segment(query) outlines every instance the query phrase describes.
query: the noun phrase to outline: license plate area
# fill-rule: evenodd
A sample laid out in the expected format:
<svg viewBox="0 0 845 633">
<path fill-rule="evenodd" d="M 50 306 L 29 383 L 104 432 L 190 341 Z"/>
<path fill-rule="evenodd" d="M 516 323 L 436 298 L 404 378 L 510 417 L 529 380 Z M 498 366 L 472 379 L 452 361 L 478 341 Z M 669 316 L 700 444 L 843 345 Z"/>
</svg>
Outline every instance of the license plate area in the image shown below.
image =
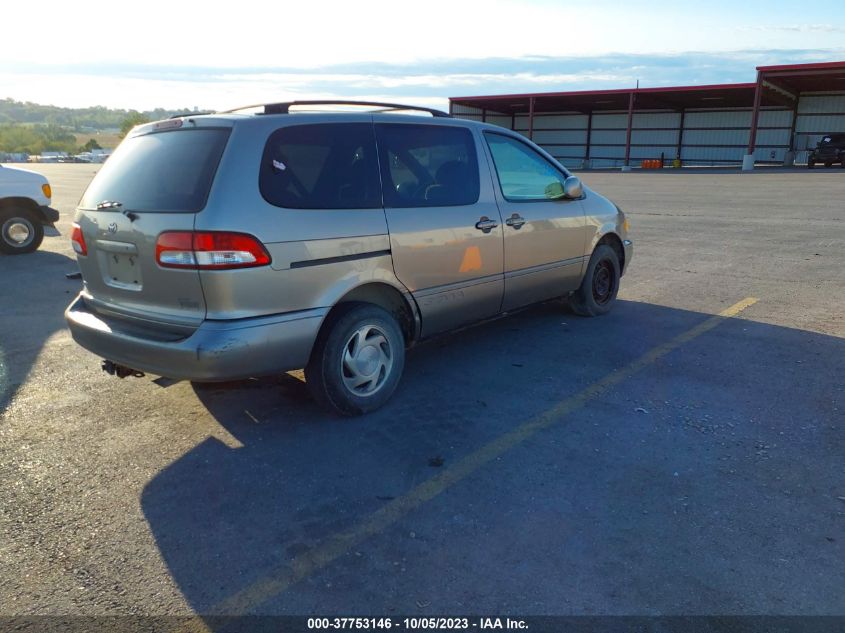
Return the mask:
<svg viewBox="0 0 845 633">
<path fill-rule="evenodd" d="M 112 287 L 128 290 L 142 290 L 142 282 L 140 262 L 138 254 L 124 254 L 112 252 L 100 252 L 101 266 L 105 283 Z"/>
</svg>

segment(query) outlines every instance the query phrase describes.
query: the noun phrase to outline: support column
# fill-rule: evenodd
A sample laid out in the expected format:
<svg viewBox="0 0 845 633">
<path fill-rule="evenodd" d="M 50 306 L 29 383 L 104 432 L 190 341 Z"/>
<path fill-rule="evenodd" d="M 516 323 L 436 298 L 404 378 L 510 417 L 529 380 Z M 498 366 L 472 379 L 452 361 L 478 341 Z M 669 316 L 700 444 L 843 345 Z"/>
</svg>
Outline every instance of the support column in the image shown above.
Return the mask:
<svg viewBox="0 0 845 633">
<path fill-rule="evenodd" d="M 791 112 L 792 117 L 789 135 L 789 146 L 784 158 L 783 166 L 794 167 L 795 157 L 795 135 L 798 112 L 798 101 L 800 97 L 800 92 L 798 97 L 796 97 L 795 103 Z"/>
<path fill-rule="evenodd" d="M 747 154 L 743 157 L 742 171 L 752 171 L 754 168 L 754 152 L 756 145 L 756 139 L 762 91 L 762 78 L 758 70 L 754 99 L 748 149 Z"/>
<path fill-rule="evenodd" d="M 592 109 L 588 114 L 588 121 L 586 137 L 585 153 L 584 162 L 584 168 L 589 168 L 590 157 L 591 141 L 592 120 L 593 114 Z"/>
<path fill-rule="evenodd" d="M 792 118 L 790 130 L 789 148 L 790 152 L 795 150 L 795 135 L 797 122 L 798 112 L 798 100 L 797 98 L 794 107 L 793 105 L 792 114 Z"/>
<path fill-rule="evenodd" d="M 677 160 L 681 160 L 682 151 L 683 147 L 683 139 L 685 120 L 685 109 L 682 109 L 680 113 L 680 119 L 679 132 L 677 144 L 676 155 Z"/>
<path fill-rule="evenodd" d="M 528 139 L 533 140 L 534 115 L 535 101 L 535 97 L 529 97 L 529 118 Z"/>
<path fill-rule="evenodd" d="M 630 148 L 632 132 L 633 111 L 635 99 L 635 91 L 631 91 L 629 99 L 627 123 L 626 136 L 625 155 L 624 164 L 621 171 L 631 171 L 630 160 Z"/>
<path fill-rule="evenodd" d="M 487 114 L 487 110 L 486 109 L 482 109 L 482 122 L 485 123 L 486 123 Z"/>
<path fill-rule="evenodd" d="M 453 103 L 451 99 L 450 98 L 449 105 L 449 114 L 450 116 L 453 115 Z"/>
</svg>

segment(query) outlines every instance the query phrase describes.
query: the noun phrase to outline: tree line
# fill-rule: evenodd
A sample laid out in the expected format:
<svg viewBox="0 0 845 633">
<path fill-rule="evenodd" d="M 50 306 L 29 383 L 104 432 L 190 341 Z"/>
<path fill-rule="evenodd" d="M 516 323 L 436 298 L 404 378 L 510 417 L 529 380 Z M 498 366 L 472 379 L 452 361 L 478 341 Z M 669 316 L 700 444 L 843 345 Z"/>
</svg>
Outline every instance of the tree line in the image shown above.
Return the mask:
<svg viewBox="0 0 845 633">
<path fill-rule="evenodd" d="M 18 101 L 8 98 L 0 100 L 0 124 L 17 123 L 64 127 L 74 132 L 117 130 L 128 117 L 141 115 L 149 120 L 165 119 L 175 114 L 193 111 L 189 108 L 170 110 L 161 108 L 145 111 L 114 109 L 98 106 L 83 108 L 69 108 Z"/>
<path fill-rule="evenodd" d="M 99 106 L 84 108 L 69 108 L 16 101 L 12 99 L 0 99 L 0 153 L 21 153 L 37 155 L 47 151 L 55 151 L 73 154 L 100 148 L 93 138 L 80 147 L 73 132 L 79 133 L 118 130 L 122 139 L 133 126 L 149 121 L 165 119 L 172 115 L 192 111 L 188 109 L 176 110 L 157 109 L 141 112 L 136 110 L 112 109 Z"/>
</svg>

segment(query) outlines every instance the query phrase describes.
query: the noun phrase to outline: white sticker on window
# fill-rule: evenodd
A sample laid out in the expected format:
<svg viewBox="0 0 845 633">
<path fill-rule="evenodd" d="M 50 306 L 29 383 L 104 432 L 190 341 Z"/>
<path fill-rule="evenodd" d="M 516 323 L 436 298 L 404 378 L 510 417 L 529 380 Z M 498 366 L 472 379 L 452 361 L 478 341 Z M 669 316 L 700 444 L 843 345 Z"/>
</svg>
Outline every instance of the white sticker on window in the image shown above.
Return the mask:
<svg viewBox="0 0 845 633">
<path fill-rule="evenodd" d="M 278 170 L 282 171 L 286 169 L 286 165 L 280 161 L 278 161 L 274 159 L 272 162 L 274 168 L 278 169 Z"/>
</svg>

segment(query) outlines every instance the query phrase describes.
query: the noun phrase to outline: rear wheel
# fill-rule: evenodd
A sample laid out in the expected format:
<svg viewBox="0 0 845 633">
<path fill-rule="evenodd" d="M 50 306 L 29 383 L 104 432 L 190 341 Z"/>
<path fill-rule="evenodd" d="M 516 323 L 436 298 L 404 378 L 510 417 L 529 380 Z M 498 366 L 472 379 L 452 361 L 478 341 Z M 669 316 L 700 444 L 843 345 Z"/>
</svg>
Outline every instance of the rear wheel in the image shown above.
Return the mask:
<svg viewBox="0 0 845 633">
<path fill-rule="evenodd" d="M 584 316 L 600 316 L 610 311 L 615 302 L 619 287 L 619 282 L 621 275 L 619 260 L 617 253 L 610 245 L 602 244 L 595 249 L 589 263 L 580 287 L 570 298 L 570 305 L 575 313 Z"/>
<path fill-rule="evenodd" d="M 397 387 L 403 370 L 405 353 L 404 338 L 398 323 L 386 310 L 372 304 L 351 303 L 342 306 L 323 330 L 317 340 L 305 373 L 306 383 L 312 395 L 319 404 L 331 411 L 349 416 L 363 414 L 377 409 L 387 402 Z"/>
<path fill-rule="evenodd" d="M 43 225 L 33 219 L 29 213 L 22 209 L 11 209 L 0 212 L 0 251 L 7 254 L 23 254 L 35 251 L 43 241 L 44 233 Z"/>
</svg>

